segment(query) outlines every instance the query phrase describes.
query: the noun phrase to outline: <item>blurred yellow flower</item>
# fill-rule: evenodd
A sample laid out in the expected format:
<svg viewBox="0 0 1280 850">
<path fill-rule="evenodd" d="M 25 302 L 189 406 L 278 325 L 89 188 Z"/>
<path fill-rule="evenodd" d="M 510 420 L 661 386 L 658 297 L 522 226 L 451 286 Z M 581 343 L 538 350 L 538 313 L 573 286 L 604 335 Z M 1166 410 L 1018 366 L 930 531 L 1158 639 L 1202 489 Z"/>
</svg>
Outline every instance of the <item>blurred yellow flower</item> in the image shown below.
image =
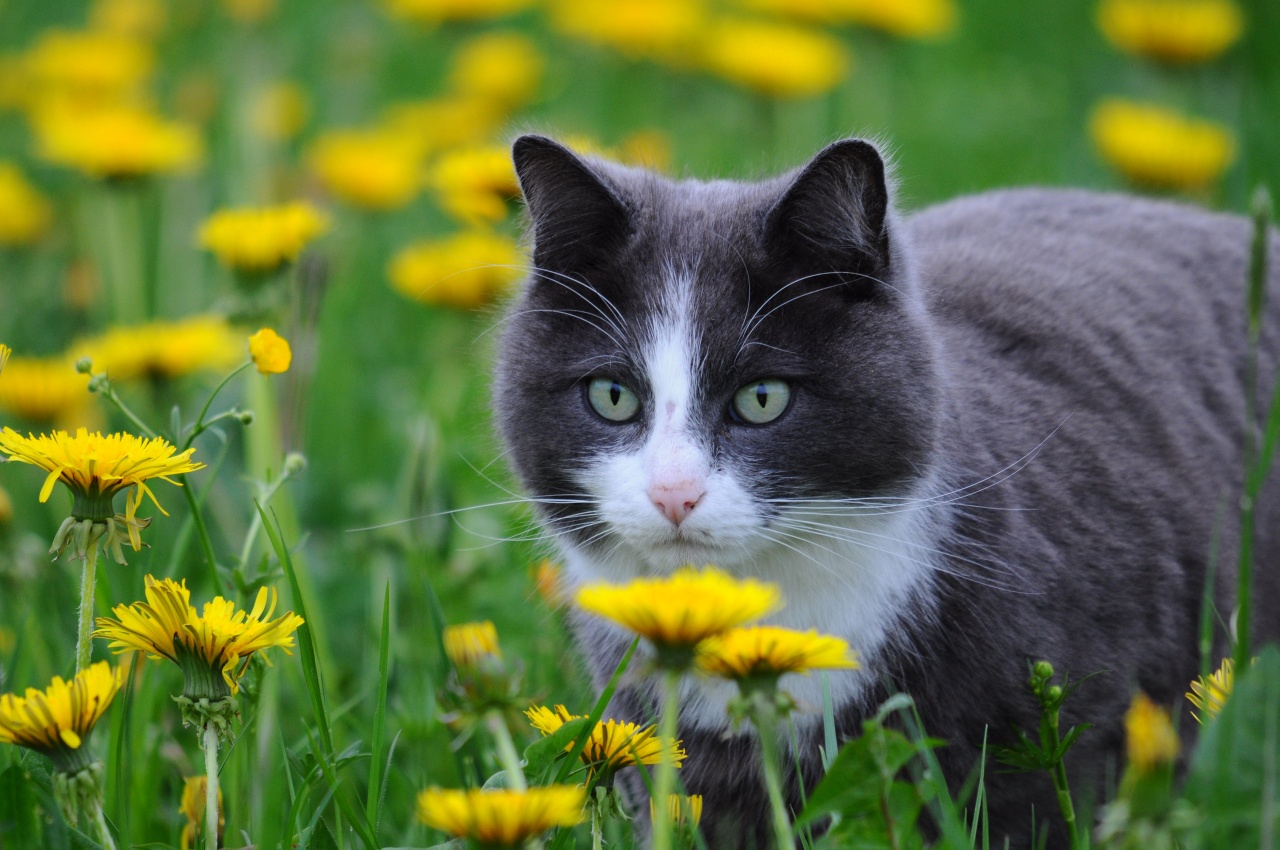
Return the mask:
<svg viewBox="0 0 1280 850">
<path fill-rule="evenodd" d="M 238 693 L 240 681 L 254 653 L 278 646 L 290 655 L 296 629 L 304 623 L 293 611 L 272 620 L 277 601 L 275 589 L 260 588 L 251 611 L 237 610 L 234 603 L 220 596 L 205 604 L 199 615 L 190 603 L 190 594 L 184 581 L 180 584 L 168 578 L 159 580 L 149 575 L 145 579 L 146 601 L 114 607 L 115 619 L 98 617 L 94 636 L 110 640 L 110 649 L 119 653 L 136 651 L 174 662 L 185 672 L 184 698 L 196 701 L 207 699 L 214 703 Z"/>
<path fill-rule="evenodd" d="M 485 848 L 514 848 L 523 846 L 527 840 L 558 826 L 572 827 L 581 821 L 586 800 L 586 788 L 552 785 L 531 788 L 526 791 L 473 789 L 461 790 L 430 788 L 419 794 L 417 814 L 420 821 L 456 837 L 468 839 Z"/>
<path fill-rule="evenodd" d="M 1149 773 L 1157 767 L 1172 764 L 1180 749 L 1180 740 L 1172 725 L 1168 712 L 1153 702 L 1142 692 L 1137 692 L 1124 719 L 1129 764 L 1141 774 Z"/>
<path fill-rule="evenodd" d="M 240 24 L 251 25 L 261 23 L 275 11 L 277 0 L 222 0 L 222 6 L 228 17 Z"/>
<path fill-rule="evenodd" d="M 248 338 L 248 343 L 250 354 L 257 370 L 264 375 L 285 373 L 291 364 L 292 355 L 289 343 L 270 328 L 263 328 Z"/>
<path fill-rule="evenodd" d="M 1134 184 L 1160 189 L 1204 189 L 1218 180 L 1234 159 L 1234 140 L 1228 128 L 1212 122 L 1190 118 L 1162 107 L 1110 98 L 1095 109 L 1091 121 L 1091 130 L 1094 142 L 1103 158 Z"/>
<path fill-rule="evenodd" d="M 126 38 L 150 39 L 159 35 L 165 28 L 167 21 L 167 8 L 163 0 L 94 0 L 89 10 L 89 22 L 92 28 Z"/>
<path fill-rule="evenodd" d="M 208 780 L 206 775 L 184 777 L 184 786 L 180 806 L 181 812 L 187 820 L 181 832 L 181 850 L 190 850 L 196 843 L 203 831 L 208 790 Z M 218 829 L 220 840 L 225 823 L 222 789 L 218 787 Z"/>
<path fill-rule="evenodd" d="M 25 55 L 27 79 L 40 99 L 69 98 L 80 101 L 79 106 L 101 105 L 106 101 L 136 94 L 151 72 L 154 62 L 150 48 L 144 42 L 106 31 L 50 29 L 44 32 Z"/>
<path fill-rule="evenodd" d="M 518 107 L 530 101 L 536 93 L 543 74 L 545 62 L 540 52 L 529 38 L 514 32 L 493 32 L 476 37 L 464 44 L 453 57 L 447 81 L 450 88 L 463 97 L 492 102 L 505 108 Z"/>
<path fill-rule="evenodd" d="M 346 130 L 325 132 L 311 147 L 308 156 L 310 166 L 328 190 L 343 201 L 368 210 L 383 211 L 401 208 L 413 200 L 421 188 L 422 180 L 419 151 L 411 141 L 403 136 L 381 131 Z"/>
<path fill-rule="evenodd" d="M 445 153 L 434 163 L 429 172 L 428 181 L 436 192 L 441 206 L 453 217 L 466 224 L 484 224 L 500 221 L 506 217 L 509 204 L 519 197 L 520 191 L 510 152 L 505 145 L 489 145 L 481 147 L 466 148 Z"/>
<path fill-rule="evenodd" d="M 733 629 L 709 638 L 697 646 L 696 661 L 698 669 L 705 673 L 723 678 L 738 680 L 757 678 L 774 679 L 782 674 L 795 673 L 805 674 L 816 669 L 855 669 L 859 667 L 855 654 L 844 639 L 817 633 L 813 630 L 802 632 L 775 626 L 752 626 Z"/>
<path fill-rule="evenodd" d="M 949 33 L 955 28 L 957 15 L 955 0 L 840 0 L 836 5 L 840 8 L 842 19 L 882 30 L 890 34 L 902 37 L 927 39 L 939 37 Z"/>
<path fill-rule="evenodd" d="M 669 758 L 676 768 L 681 768 L 688 754 L 681 746 L 681 741 L 658 737 L 656 724 L 645 725 L 608 719 L 597 723 L 587 740 L 580 757 L 590 776 L 601 773 L 601 781 L 608 785 L 613 774 L 621 768 L 638 764 L 652 765 L 661 763 L 664 758 Z M 545 737 L 553 733 L 566 723 L 586 716 L 570 714 L 563 705 L 555 705 L 553 709 L 535 705 L 524 711 L 531 725 Z M 569 742 L 564 749 L 569 753 L 573 748 L 574 742 Z"/>
<path fill-rule="evenodd" d="M 690 565 L 665 578 L 639 578 L 625 585 L 594 584 L 579 589 L 574 599 L 580 608 L 609 620 L 661 647 L 691 650 L 702 641 L 766 615 L 782 604 L 777 585 L 750 578 L 737 579 L 712 566 L 698 570 Z"/>
<path fill-rule="evenodd" d="M 384 4 L 391 15 L 398 18 L 430 24 L 436 24 L 453 21 L 473 21 L 491 19 L 516 13 L 534 5 L 535 0 L 384 0 Z"/>
<path fill-rule="evenodd" d="M 212 252 L 224 266 L 247 273 L 270 273 L 290 262 L 296 261 L 305 246 L 328 229 L 328 218 L 310 203 L 296 201 L 282 205 L 263 207 L 245 207 L 219 210 L 205 220 L 199 232 L 200 244 Z"/>
<path fill-rule="evenodd" d="M 47 229 L 52 217 L 52 208 L 44 196 L 28 183 L 19 169 L 11 163 L 0 161 L 0 246 L 16 246 L 27 245 L 38 241 Z"/>
<path fill-rule="evenodd" d="M 737 0 L 740 5 L 752 11 L 770 14 L 779 14 L 825 24 L 840 23 L 857 23 L 901 37 L 931 38 L 943 35 L 954 30 L 957 14 L 954 0 Z"/>
<path fill-rule="evenodd" d="M 202 371 L 215 371 L 229 368 L 240 362 L 243 356 L 243 337 L 231 328 L 226 319 L 220 316 L 209 315 L 189 317 L 173 321 L 158 321 L 134 326 L 114 327 L 98 336 L 79 341 L 71 347 L 72 360 L 87 357 L 92 360 L 94 372 L 106 372 L 113 380 L 126 380 L 141 377 L 176 378 Z"/>
<path fill-rule="evenodd" d="M 1219 715 L 1233 689 L 1234 683 L 1233 660 L 1229 657 L 1224 658 L 1218 670 L 1207 677 L 1199 677 L 1190 684 L 1191 690 L 1186 697 L 1202 714 L 1193 711 L 1192 716 L 1200 723 L 1204 724 L 1206 716 L 1211 719 Z"/>
<path fill-rule="evenodd" d="M 689 824 L 696 825 L 700 824 L 703 807 L 703 795 L 692 795 L 688 796 L 673 794 L 668 797 L 668 809 L 670 821 L 675 824 Z M 657 821 L 657 809 L 655 801 L 651 797 L 650 802 L 651 819 Z"/>
<path fill-rule="evenodd" d="M 443 641 L 446 655 L 455 667 L 466 669 L 475 667 L 489 659 L 501 659 L 502 655 L 495 626 L 491 621 L 480 621 L 445 627 L 443 634 Z"/>
<path fill-rule="evenodd" d="M 1108 40 L 1119 49 L 1134 55 L 1150 57 L 1167 63 L 1186 64 L 1211 60 L 1233 45 L 1241 36 L 1243 29 L 1243 15 L 1237 3 L 1232 0 L 1103 0 L 1098 9 L 1098 24 Z"/>
<path fill-rule="evenodd" d="M 502 126 L 507 110 L 495 102 L 468 96 L 450 95 L 444 97 L 396 103 L 386 109 L 382 122 L 387 132 L 408 142 L 422 155 L 490 140 Z"/>
<path fill-rule="evenodd" d="M 265 139 L 277 142 L 286 141 L 296 136 L 307 123 L 310 111 L 307 95 L 300 85 L 287 81 L 281 81 L 260 90 L 255 97 L 251 109 L 251 123 L 255 132 Z"/>
<path fill-rule="evenodd" d="M 524 259 L 517 245 L 509 238 L 486 232 L 464 232 L 442 240 L 420 242 L 403 249 L 390 262 L 388 274 L 394 288 L 403 295 L 427 304 L 474 310 L 488 303 L 510 288 L 524 273 Z"/>
<path fill-rule="evenodd" d="M 11 348 L 4 344 L 0 343 L 0 373 L 3 373 L 4 368 L 7 364 L 12 352 Z"/>
<path fill-rule="evenodd" d="M 719 19 L 708 28 L 702 54 L 702 63 L 707 70 L 731 82 L 774 97 L 793 98 L 813 96 L 833 89 L 848 74 L 851 64 L 849 53 L 840 41 L 818 30 L 771 22 L 730 19 Z"/>
<path fill-rule="evenodd" d="M 75 372 L 74 360 L 63 357 L 41 358 L 15 357 L 8 365 L 0 382 L 0 407 L 30 422 L 68 424 L 82 420 L 89 408 L 92 398 L 88 391 L 89 376 Z"/>
<path fill-rule="evenodd" d="M 75 520 L 107 521 L 115 517 L 114 498 L 118 492 L 132 487 L 134 491 L 126 498 L 125 521 L 133 520 L 145 494 L 162 514 L 167 515 L 146 482 L 155 478 L 183 487 L 172 477 L 204 469 L 205 464 L 191 460 L 194 447 L 178 454 L 175 447 L 162 438 L 141 438 L 125 433 L 104 434 L 79 428 L 73 436 L 65 431 L 55 431 L 50 435 L 24 437 L 8 426 L 0 432 L 0 449 L 9 455 L 8 460 L 36 466 L 48 472 L 39 495 L 40 503 L 48 500 L 57 482 L 61 481 L 72 492 L 73 502 L 69 517 Z M 141 549 L 136 530 L 131 524 L 127 530 L 135 551 Z"/>
<path fill-rule="evenodd" d="M 33 93 L 25 55 L 0 55 L 0 110 L 15 110 L 24 109 L 32 102 Z"/>
<path fill-rule="evenodd" d="M 672 160 L 671 141 L 663 131 L 655 129 L 636 131 L 623 138 L 617 146 L 617 156 L 622 162 L 664 172 L 670 168 Z"/>
<path fill-rule="evenodd" d="M 552 560 L 543 558 L 532 568 L 533 578 L 538 595 L 549 605 L 554 608 L 562 607 L 568 602 L 561 575 L 562 568 Z"/>
<path fill-rule="evenodd" d="M 38 154 L 48 161 L 77 169 L 94 178 L 124 178 L 181 171 L 193 168 L 203 154 L 201 140 L 195 129 L 187 124 L 169 121 L 151 112 L 132 106 L 107 106 L 89 109 L 74 109 L 63 105 L 37 111 L 33 123 L 38 142 Z"/>
<path fill-rule="evenodd" d="M 632 58 L 651 58 L 678 65 L 687 64 L 688 51 L 701 40 L 703 29 L 707 22 L 706 4 L 700 0 L 614 0 L 610 2 L 595 0 L 548 0 L 548 12 L 552 27 L 567 36 L 616 50 Z"/>
<path fill-rule="evenodd" d="M 0 741 L 32 749 L 49 757 L 60 772 L 71 775 L 88 766 L 93 760 L 86 742 L 98 721 L 110 706 L 124 679 L 124 667 L 112 668 L 105 660 L 83 669 L 68 683 L 56 675 L 49 687 L 43 690 L 28 688 L 23 696 L 0 694 Z"/>
</svg>

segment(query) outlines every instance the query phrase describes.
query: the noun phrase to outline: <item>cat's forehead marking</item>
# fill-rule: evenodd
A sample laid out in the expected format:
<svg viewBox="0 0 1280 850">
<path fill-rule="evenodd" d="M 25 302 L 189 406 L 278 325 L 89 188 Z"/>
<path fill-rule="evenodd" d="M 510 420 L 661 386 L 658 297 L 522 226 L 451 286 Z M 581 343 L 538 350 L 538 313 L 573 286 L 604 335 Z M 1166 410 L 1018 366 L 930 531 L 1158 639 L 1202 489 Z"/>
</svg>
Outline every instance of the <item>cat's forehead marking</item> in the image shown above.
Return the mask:
<svg viewBox="0 0 1280 850">
<path fill-rule="evenodd" d="M 694 370 L 697 357 L 697 348 L 691 311 L 692 304 L 693 272 L 669 263 L 663 276 L 663 286 L 651 321 L 644 362 L 654 401 L 655 420 L 662 410 L 661 422 L 654 422 L 663 431 L 682 430 L 688 419 L 694 387 Z"/>
</svg>

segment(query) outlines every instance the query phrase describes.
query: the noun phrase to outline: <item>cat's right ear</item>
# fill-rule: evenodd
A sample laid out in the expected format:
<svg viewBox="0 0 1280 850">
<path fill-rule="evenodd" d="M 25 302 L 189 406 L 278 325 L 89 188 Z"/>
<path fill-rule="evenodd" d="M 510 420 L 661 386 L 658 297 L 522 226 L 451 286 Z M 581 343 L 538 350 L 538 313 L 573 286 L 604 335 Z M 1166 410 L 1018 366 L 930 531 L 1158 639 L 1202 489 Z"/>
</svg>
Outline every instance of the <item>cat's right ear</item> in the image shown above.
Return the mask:
<svg viewBox="0 0 1280 850">
<path fill-rule="evenodd" d="M 512 153 L 516 174 L 532 220 L 534 240 L 533 261 L 540 268 L 568 271 L 590 267 L 620 246 L 630 232 L 630 218 L 625 204 L 588 164 L 563 145 L 543 136 L 525 135 L 515 140 Z"/>
</svg>

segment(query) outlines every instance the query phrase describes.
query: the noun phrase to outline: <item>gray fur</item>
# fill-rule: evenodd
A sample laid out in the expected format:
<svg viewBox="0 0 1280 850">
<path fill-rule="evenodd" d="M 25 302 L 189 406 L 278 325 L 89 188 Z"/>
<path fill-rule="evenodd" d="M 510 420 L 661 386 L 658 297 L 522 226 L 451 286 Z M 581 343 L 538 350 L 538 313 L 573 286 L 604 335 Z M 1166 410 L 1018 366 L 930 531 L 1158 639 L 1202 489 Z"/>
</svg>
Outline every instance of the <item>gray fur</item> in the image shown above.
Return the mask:
<svg viewBox="0 0 1280 850">
<path fill-rule="evenodd" d="M 608 548 L 612 535 L 578 499 L 574 473 L 593 457 L 642 442 L 652 413 L 638 362 L 652 314 L 663 311 L 661 277 L 675 264 L 694 271 L 694 321 L 703 349 L 697 422 L 715 458 L 756 482 L 766 523 L 776 515 L 765 499 L 783 497 L 905 497 L 931 486 L 940 567 L 893 615 L 892 637 L 866 659 L 870 686 L 837 710 L 841 735 L 852 736 L 881 699 L 898 688 L 914 696 L 928 733 L 951 742 L 939 757 L 954 787 L 973 769 L 986 729 L 992 744 L 1008 742 L 1011 726 L 1034 729 L 1037 709 L 1025 689 L 1028 661 L 1045 657 L 1074 678 L 1096 673 L 1068 703 L 1064 723 L 1093 723 L 1069 761 L 1079 787 L 1100 788 L 1123 754 L 1121 718 L 1135 688 L 1174 706 L 1198 670 L 1197 621 L 1211 539 L 1221 538 L 1217 609 L 1231 612 L 1243 430 L 1247 223 L 1243 219 L 1171 203 L 1074 191 L 1021 190 L 965 198 L 922 211 L 904 222 L 893 211 L 881 158 L 867 142 L 838 142 L 800 171 L 760 183 L 678 181 L 573 155 L 548 140 L 527 136 L 516 143 L 515 159 L 534 225 L 535 271 L 507 322 L 495 384 L 494 409 L 516 471 L 551 529 L 575 546 Z M 681 780 L 706 798 L 704 827 L 711 847 L 764 846 L 766 809 L 749 738 L 681 728 L 690 757 Z M 1042 829 L 1057 820 L 1048 778 L 995 776 L 987 770 L 993 840 L 1027 844 L 1033 804 Z M 1280 504 L 1271 487 L 1258 510 L 1256 637 L 1280 636 Z M 725 401 L 746 379 L 785 374 L 798 386 L 791 409 L 771 427 L 743 429 L 724 419 Z M 638 391 L 645 415 L 627 429 L 601 423 L 582 404 L 581 381 L 602 365 Z M 608 676 L 622 651 L 617 634 L 582 619 L 578 636 L 597 676 Z M 1261 380 L 1269 388 L 1280 347 L 1280 311 L 1272 308 L 1264 326 Z M 741 319 L 784 289 L 797 297 L 741 340 Z M 644 686 L 621 691 L 611 713 L 642 719 L 653 709 Z M 816 739 L 800 745 L 810 784 L 818 778 Z"/>
</svg>

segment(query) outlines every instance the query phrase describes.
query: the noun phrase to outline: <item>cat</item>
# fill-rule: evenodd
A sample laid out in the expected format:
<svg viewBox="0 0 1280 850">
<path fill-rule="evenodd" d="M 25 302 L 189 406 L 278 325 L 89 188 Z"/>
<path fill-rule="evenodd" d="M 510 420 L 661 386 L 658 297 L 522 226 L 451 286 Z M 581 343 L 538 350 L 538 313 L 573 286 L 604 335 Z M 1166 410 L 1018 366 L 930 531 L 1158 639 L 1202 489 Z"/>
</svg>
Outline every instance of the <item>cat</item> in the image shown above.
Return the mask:
<svg viewBox="0 0 1280 850">
<path fill-rule="evenodd" d="M 1077 790 L 1101 789 L 1123 761 L 1122 717 L 1136 690 L 1174 707 L 1199 669 L 1197 635 L 1207 564 L 1217 538 L 1217 614 L 1230 616 L 1244 435 L 1245 285 L 1250 226 L 1244 219 L 1176 203 L 1070 190 L 1009 190 L 963 198 L 904 217 L 893 207 L 893 177 L 877 145 L 858 138 L 835 142 L 798 170 L 759 182 L 680 180 L 576 154 L 545 136 L 516 139 L 512 154 L 531 225 L 533 269 L 505 320 L 493 385 L 494 416 L 515 472 L 561 550 L 571 582 L 620 581 L 705 563 L 779 584 L 787 606 L 767 621 L 842 636 L 860 653 L 861 669 L 830 674 L 838 733 L 847 739 L 897 689 L 912 695 L 927 733 L 949 742 L 937 755 L 953 789 L 963 782 L 988 746 L 1011 743 L 1013 728 L 1036 729 L 1039 709 L 1026 687 L 1030 662 L 1044 658 L 1075 680 L 1094 673 L 1065 705 L 1063 724 L 1092 723 L 1067 759 Z M 679 732 L 689 755 L 680 779 L 704 800 L 703 830 L 710 848 L 767 847 L 767 806 L 751 734 L 730 732 L 724 709 L 733 687 L 692 678 L 683 685 Z M 992 846 L 1027 847 L 1033 829 L 1065 843 L 1048 777 L 1000 774 L 989 764 L 986 779 Z M 1280 635 L 1280 501 L 1270 487 L 1257 509 L 1255 639 Z M 618 663 L 628 637 L 584 615 L 574 621 L 578 641 L 601 684 Z M 798 718 L 798 754 L 807 790 L 820 778 L 821 721 L 813 711 Z M 651 685 L 635 681 L 616 695 L 609 714 L 641 721 L 655 714 Z M 1259 387 L 1271 387 L 1280 345 L 1280 311 L 1269 309 L 1263 326 Z M 789 676 L 781 683 L 803 706 L 821 705 L 819 677 Z M 801 793 L 792 774 L 788 803 L 798 811 Z"/>
</svg>

